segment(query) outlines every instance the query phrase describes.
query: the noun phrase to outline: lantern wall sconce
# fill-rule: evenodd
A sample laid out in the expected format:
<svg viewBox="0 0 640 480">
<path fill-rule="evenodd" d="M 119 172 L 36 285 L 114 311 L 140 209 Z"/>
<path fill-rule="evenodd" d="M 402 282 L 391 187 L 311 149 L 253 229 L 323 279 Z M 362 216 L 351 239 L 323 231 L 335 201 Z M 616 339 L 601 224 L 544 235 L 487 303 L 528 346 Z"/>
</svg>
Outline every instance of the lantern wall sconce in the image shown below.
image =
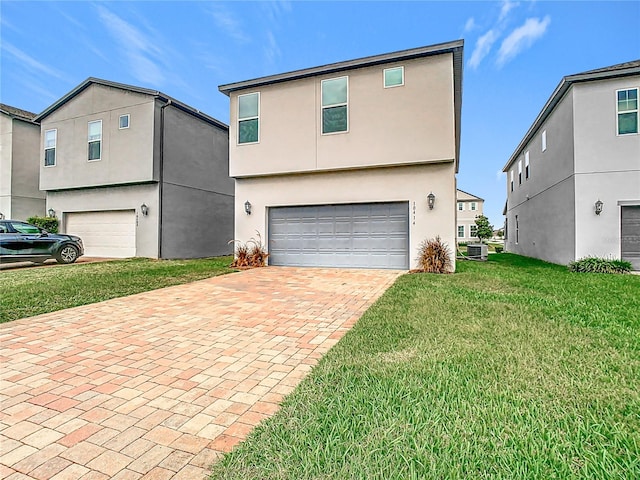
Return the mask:
<svg viewBox="0 0 640 480">
<path fill-rule="evenodd" d="M 0 212 L 0 220 L 4 219 L 5 217 L 4 213 Z"/>
<path fill-rule="evenodd" d="M 603 203 L 599 198 L 595 203 L 595 213 L 596 215 L 600 215 L 603 209 Z"/>
<path fill-rule="evenodd" d="M 427 197 L 428 205 L 428 206 L 431 211 L 434 207 L 435 201 L 435 196 L 432 191 Z"/>
<path fill-rule="evenodd" d="M 252 210 L 252 204 L 247 200 L 244 204 L 244 210 L 247 215 L 250 215 Z"/>
<path fill-rule="evenodd" d="M 51 208 L 49 208 L 48 211 L 48 215 L 49 217 L 54 218 L 55 216 L 55 210 Z"/>
<path fill-rule="evenodd" d="M 140 206 L 140 210 L 143 216 L 147 216 L 149 211 L 149 207 L 145 204 L 144 203 Z"/>
</svg>

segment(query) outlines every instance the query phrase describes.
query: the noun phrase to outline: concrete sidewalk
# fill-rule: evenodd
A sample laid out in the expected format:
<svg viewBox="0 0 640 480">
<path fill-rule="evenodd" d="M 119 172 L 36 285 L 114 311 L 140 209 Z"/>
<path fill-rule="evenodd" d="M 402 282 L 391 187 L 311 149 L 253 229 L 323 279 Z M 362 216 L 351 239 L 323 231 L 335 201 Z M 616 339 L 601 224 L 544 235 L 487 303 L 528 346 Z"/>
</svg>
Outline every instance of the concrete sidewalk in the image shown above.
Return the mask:
<svg viewBox="0 0 640 480">
<path fill-rule="evenodd" d="M 275 412 L 284 395 L 289 394 L 323 354 L 338 341 L 372 303 L 397 279 L 398 271 L 269 267 L 241 272 L 21 320 L 0 325 L 0 477 L 13 480 L 29 478 L 42 479 L 200 479 L 218 456 L 246 437 L 255 425 Z"/>
</svg>

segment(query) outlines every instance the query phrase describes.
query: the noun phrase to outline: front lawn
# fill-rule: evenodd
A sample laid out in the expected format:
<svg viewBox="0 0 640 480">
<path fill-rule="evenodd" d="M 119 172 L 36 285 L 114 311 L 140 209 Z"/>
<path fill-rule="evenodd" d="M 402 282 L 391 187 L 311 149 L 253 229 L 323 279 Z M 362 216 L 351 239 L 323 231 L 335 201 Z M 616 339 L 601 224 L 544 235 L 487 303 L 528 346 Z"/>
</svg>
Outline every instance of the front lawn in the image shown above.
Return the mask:
<svg viewBox="0 0 640 480">
<path fill-rule="evenodd" d="M 285 401 L 277 415 L 259 425 L 249 437 L 214 466 L 211 478 L 220 479 L 529 479 L 640 479 L 640 276 L 624 275 L 574 274 L 563 267 L 509 254 L 491 255 L 488 263 L 458 261 L 456 275 L 404 275 L 359 321 Z"/>
<path fill-rule="evenodd" d="M 85 264 L 78 264 L 55 267 L 24 268 L 0 272 L 0 323 L 77 306 L 156 289 L 168 286 L 182 284 L 234 271 L 228 267 L 232 260 L 231 256 L 206 259 L 184 260 L 155 260 L 140 258 Z"/>
</svg>

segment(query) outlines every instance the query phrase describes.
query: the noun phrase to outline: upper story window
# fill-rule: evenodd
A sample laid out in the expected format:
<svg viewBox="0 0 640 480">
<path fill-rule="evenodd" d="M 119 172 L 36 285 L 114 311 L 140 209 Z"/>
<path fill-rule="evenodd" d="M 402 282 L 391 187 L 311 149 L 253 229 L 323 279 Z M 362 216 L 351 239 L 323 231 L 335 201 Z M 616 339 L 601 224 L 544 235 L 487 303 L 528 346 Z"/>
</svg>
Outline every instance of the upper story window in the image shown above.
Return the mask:
<svg viewBox="0 0 640 480">
<path fill-rule="evenodd" d="M 522 160 L 519 160 L 518 163 L 518 175 L 519 185 L 523 184 L 522 183 Z"/>
<path fill-rule="evenodd" d="M 322 113 L 322 134 L 345 132 L 348 130 L 348 77 L 340 77 L 321 81 Z"/>
<path fill-rule="evenodd" d="M 514 172 L 512 169 L 510 172 L 510 191 L 513 192 L 514 188 Z"/>
<path fill-rule="evenodd" d="M 470 207 L 471 205 L 471 211 L 476 211 L 477 209 L 477 202 L 471 202 Z"/>
<path fill-rule="evenodd" d="M 457 202 L 457 205 L 458 211 L 463 211 L 464 209 L 464 203 L 462 202 Z"/>
<path fill-rule="evenodd" d="M 44 141 L 44 166 L 55 166 L 56 162 L 56 153 L 57 133 L 57 129 L 45 130 Z"/>
<path fill-rule="evenodd" d="M 530 173 L 530 166 L 529 151 L 528 151 L 526 152 L 525 153 L 525 179 L 529 179 Z"/>
<path fill-rule="evenodd" d="M 545 129 L 542 133 L 541 140 L 541 148 L 542 152 L 546 151 L 547 147 L 547 133 Z"/>
<path fill-rule="evenodd" d="M 259 126 L 260 94 L 257 92 L 238 96 L 238 144 L 255 143 L 259 142 Z"/>
<path fill-rule="evenodd" d="M 633 89 L 621 90 L 617 91 L 617 129 L 619 135 L 632 134 L 638 134 L 638 88 Z"/>
<path fill-rule="evenodd" d="M 102 129 L 102 120 L 96 120 L 88 123 L 88 161 L 101 160 L 101 151 Z"/>
<path fill-rule="evenodd" d="M 119 118 L 119 129 L 125 129 L 129 128 L 130 120 L 130 114 L 124 114 L 126 115 L 121 115 Z"/>
<path fill-rule="evenodd" d="M 400 66 L 401 67 L 397 67 L 386 69 L 385 68 L 383 72 L 384 80 L 384 88 L 388 88 L 393 87 L 400 86 L 404 85 L 404 67 Z"/>
</svg>

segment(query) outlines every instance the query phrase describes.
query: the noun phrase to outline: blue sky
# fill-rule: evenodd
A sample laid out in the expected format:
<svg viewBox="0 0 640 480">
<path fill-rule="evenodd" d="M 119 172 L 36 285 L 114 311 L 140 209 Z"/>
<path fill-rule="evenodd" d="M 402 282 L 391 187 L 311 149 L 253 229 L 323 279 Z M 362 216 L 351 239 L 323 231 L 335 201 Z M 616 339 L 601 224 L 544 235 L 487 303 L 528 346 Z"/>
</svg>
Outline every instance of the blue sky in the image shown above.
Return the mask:
<svg viewBox="0 0 640 480">
<path fill-rule="evenodd" d="M 186 1 L 174 2 L 91 2 L 87 1 L 35 2 L 3 0 L 0 7 L 0 98 L 3 103 L 38 113 L 90 76 L 157 89 L 228 123 L 228 98 L 216 90 L 219 85 L 292 70 L 459 39 L 465 39 L 461 158 L 458 187 L 485 199 L 485 212 L 495 226 L 502 225 L 506 186 L 501 169 L 563 76 L 640 58 L 640 2 L 525 1 L 421 2 L 305 2 L 301 1 L 225 2 Z"/>
</svg>

